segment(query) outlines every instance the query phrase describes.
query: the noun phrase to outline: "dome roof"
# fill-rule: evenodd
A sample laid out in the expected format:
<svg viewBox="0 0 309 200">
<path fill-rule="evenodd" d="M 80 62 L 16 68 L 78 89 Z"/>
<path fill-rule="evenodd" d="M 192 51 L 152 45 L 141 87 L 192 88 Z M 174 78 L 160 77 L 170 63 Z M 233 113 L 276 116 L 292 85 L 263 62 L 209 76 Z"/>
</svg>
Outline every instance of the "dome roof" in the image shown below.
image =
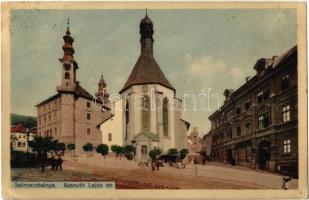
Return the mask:
<svg viewBox="0 0 309 200">
<path fill-rule="evenodd" d="M 153 22 L 151 20 L 146 13 L 146 16 L 141 20 L 140 25 L 145 25 L 149 24 L 149 25 L 153 26 Z"/>
</svg>

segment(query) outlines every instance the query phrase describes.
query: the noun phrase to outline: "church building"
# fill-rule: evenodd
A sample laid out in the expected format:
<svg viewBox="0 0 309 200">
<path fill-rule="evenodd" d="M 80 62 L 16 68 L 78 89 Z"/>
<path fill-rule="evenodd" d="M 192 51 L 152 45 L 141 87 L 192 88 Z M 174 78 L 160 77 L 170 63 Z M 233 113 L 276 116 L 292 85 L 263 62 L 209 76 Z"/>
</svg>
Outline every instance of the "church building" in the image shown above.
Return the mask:
<svg viewBox="0 0 309 200">
<path fill-rule="evenodd" d="M 155 148 L 161 149 L 162 153 L 166 153 L 171 148 L 176 148 L 179 150 L 183 148 L 187 148 L 187 132 L 190 124 L 181 118 L 181 114 L 182 104 L 181 100 L 176 97 L 176 90 L 168 80 L 160 68 L 153 55 L 153 45 L 154 41 L 153 36 L 154 32 L 153 27 L 153 23 L 147 15 L 140 21 L 140 35 L 141 53 L 130 75 L 119 93 L 121 97 L 118 101 L 115 101 L 112 110 L 114 112 L 99 125 L 102 133 L 102 143 L 108 144 L 127 145 L 136 145 L 136 160 L 147 160 L 149 151 Z"/>
<path fill-rule="evenodd" d="M 37 109 L 37 115 L 38 125 L 37 134 L 40 136 L 50 136 L 66 144 L 75 144 L 75 152 L 77 155 L 83 152 L 83 145 L 90 142 L 94 147 L 102 143 L 102 136 L 100 130 L 96 127 L 109 113 L 109 106 L 108 97 L 109 95 L 106 91 L 106 85 L 102 75 L 98 85 L 98 92 L 93 96 L 83 88 L 77 80 L 76 73 L 78 65 L 73 56 L 75 52 L 72 45 L 74 41 L 69 30 L 69 21 L 65 36 L 63 36 L 64 44 L 62 48 L 64 52 L 63 57 L 59 59 L 61 66 L 61 84 L 57 88 L 56 94 L 36 105 Z"/>
</svg>

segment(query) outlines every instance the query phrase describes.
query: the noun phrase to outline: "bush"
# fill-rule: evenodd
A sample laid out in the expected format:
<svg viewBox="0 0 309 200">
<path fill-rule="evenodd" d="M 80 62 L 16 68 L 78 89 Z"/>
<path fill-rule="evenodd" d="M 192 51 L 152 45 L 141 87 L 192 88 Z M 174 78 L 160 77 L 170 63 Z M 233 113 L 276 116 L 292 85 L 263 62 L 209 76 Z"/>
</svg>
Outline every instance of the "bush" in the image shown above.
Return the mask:
<svg viewBox="0 0 309 200">
<path fill-rule="evenodd" d="M 187 155 L 189 153 L 188 149 L 184 149 L 186 148 L 182 149 L 181 149 L 179 153 L 180 153 L 180 159 L 184 159 Z"/>
<path fill-rule="evenodd" d="M 75 150 L 75 144 L 68 144 L 67 147 L 68 150 Z"/>
<path fill-rule="evenodd" d="M 87 143 L 82 147 L 83 149 L 87 154 L 88 157 L 88 152 L 92 152 L 93 148 L 93 145 L 91 143 Z"/>
<path fill-rule="evenodd" d="M 34 167 L 39 166 L 40 163 L 39 163 L 37 159 L 37 155 L 33 153 L 28 152 L 28 156 L 26 152 L 12 151 L 11 152 L 11 158 L 10 162 L 11 164 L 11 168 L 19 168 Z"/>
<path fill-rule="evenodd" d="M 161 150 L 157 148 L 155 148 L 149 151 L 149 156 L 153 159 L 154 159 L 161 154 Z"/>
<path fill-rule="evenodd" d="M 98 147 L 96 148 L 96 152 L 101 154 L 105 159 L 105 157 L 108 153 L 109 152 L 109 148 L 108 145 L 104 144 L 102 144 L 98 145 Z"/>
<path fill-rule="evenodd" d="M 122 156 L 120 155 L 124 153 L 124 148 L 120 146 L 116 145 L 112 145 L 111 148 L 111 150 L 115 153 L 116 153 L 117 158 L 119 155 Z"/>
<path fill-rule="evenodd" d="M 178 150 L 176 148 L 172 148 L 168 150 L 168 155 L 177 155 L 178 154 Z"/>
</svg>

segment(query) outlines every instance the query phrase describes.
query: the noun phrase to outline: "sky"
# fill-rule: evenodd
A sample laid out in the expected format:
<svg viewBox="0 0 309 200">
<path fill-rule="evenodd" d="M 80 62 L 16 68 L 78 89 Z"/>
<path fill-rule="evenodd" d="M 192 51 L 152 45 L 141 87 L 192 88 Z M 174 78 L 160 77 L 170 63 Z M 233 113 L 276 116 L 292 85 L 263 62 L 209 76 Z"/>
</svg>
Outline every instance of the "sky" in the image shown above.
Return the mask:
<svg viewBox="0 0 309 200">
<path fill-rule="evenodd" d="M 166 77 L 176 90 L 176 96 L 183 100 L 183 107 L 182 118 L 191 123 L 191 127 L 197 127 L 201 135 L 207 133 L 211 127 L 208 118 L 224 101 L 223 91 L 228 88 L 236 89 L 245 83 L 245 77 L 256 75 L 253 67 L 257 59 L 264 57 L 270 58 L 275 55 L 279 56 L 297 44 L 296 31 L 296 10 L 290 9 L 250 9 L 244 10 L 232 9 L 202 9 L 200 10 L 149 10 L 148 15 L 154 23 L 154 56 Z M 74 57 L 78 64 L 77 78 L 82 86 L 92 94 L 96 92 L 99 78 L 102 73 L 107 84 L 107 91 L 111 94 L 117 94 L 125 83 L 140 53 L 139 32 L 139 22 L 145 15 L 145 10 L 114 10 L 12 10 L 10 27 L 11 43 L 11 113 L 36 116 L 36 110 L 35 105 L 56 93 L 56 86 L 60 85 L 61 65 L 58 59 L 63 55 L 62 46 L 68 15 L 70 19 L 70 26 L 71 34 L 75 41 L 73 45 L 75 50 Z M 201 99 L 201 91 L 210 95 L 210 98 Z M 198 97 L 194 101 L 193 96 Z"/>
</svg>

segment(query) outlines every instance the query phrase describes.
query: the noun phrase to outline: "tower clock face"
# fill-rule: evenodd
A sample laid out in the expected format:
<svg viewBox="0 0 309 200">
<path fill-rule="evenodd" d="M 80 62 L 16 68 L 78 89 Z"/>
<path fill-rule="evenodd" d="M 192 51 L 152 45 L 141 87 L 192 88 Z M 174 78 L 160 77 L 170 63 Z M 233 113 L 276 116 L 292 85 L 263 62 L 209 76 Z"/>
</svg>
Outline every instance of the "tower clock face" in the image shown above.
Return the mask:
<svg viewBox="0 0 309 200">
<path fill-rule="evenodd" d="M 69 69 L 70 71 L 71 65 L 70 64 L 64 64 L 64 69 L 68 71 Z"/>
</svg>

